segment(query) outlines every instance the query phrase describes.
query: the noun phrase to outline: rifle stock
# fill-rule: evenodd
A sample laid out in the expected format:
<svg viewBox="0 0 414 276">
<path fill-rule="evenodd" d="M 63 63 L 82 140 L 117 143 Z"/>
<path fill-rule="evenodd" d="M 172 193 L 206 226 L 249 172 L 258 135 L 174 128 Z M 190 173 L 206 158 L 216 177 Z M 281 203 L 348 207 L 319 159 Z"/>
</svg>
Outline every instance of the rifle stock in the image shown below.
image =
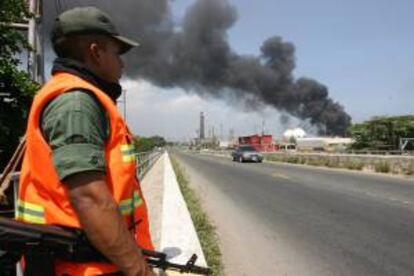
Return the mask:
<svg viewBox="0 0 414 276">
<path fill-rule="evenodd" d="M 71 229 L 62 227 L 46 225 L 39 225 L 26 223 L 7 218 L 0 217 L 0 250 L 20 255 L 33 254 L 49 254 L 54 257 L 72 261 L 81 262 L 95 261 L 108 262 L 108 260 L 90 244 L 85 235 L 78 229 Z M 197 257 L 194 253 L 186 264 L 178 264 L 167 261 L 167 255 L 162 252 L 152 251 L 143 249 L 142 252 L 150 266 L 166 270 L 171 270 L 178 271 L 182 273 L 191 273 L 205 275 L 210 275 L 210 269 L 194 265 Z"/>
</svg>

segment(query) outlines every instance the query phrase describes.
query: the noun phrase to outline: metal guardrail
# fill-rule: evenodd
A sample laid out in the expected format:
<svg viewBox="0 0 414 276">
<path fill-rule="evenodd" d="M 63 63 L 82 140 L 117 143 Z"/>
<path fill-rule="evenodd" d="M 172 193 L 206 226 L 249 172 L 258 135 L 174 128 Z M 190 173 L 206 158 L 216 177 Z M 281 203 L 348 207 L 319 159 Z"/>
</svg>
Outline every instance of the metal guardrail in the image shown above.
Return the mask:
<svg viewBox="0 0 414 276">
<path fill-rule="evenodd" d="M 158 159 L 162 154 L 165 151 L 161 150 L 155 150 L 157 151 L 144 152 L 136 154 L 137 162 L 137 175 L 140 180 L 144 177 L 146 173 L 150 170 L 153 165 Z M 11 179 L 12 183 L 12 184 L 10 188 L 13 188 L 14 196 L 14 202 L 17 202 L 18 186 L 19 182 L 20 172 L 14 172 Z"/>
<path fill-rule="evenodd" d="M 397 150 L 351 150 L 344 152 L 350 154 L 371 155 L 414 155 L 414 151 L 409 150 L 405 151 Z"/>
<path fill-rule="evenodd" d="M 145 175 L 151 168 L 158 159 L 162 154 L 165 150 L 156 150 L 152 151 L 138 153 L 136 154 L 137 164 L 137 175 L 139 180 L 143 180 L 142 179 Z"/>
</svg>

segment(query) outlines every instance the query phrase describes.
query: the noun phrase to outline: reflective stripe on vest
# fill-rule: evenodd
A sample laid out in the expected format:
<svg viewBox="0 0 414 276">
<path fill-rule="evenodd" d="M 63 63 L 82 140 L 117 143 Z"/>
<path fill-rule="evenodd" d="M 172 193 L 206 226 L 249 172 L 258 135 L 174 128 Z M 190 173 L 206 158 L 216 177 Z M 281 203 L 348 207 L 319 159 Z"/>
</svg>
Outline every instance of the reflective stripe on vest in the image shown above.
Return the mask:
<svg viewBox="0 0 414 276">
<path fill-rule="evenodd" d="M 122 158 L 123 162 L 132 162 L 136 160 L 135 153 L 135 149 L 134 145 L 130 144 L 125 144 L 121 145 Z"/>
<path fill-rule="evenodd" d="M 25 221 L 34 223 L 45 224 L 44 207 L 39 205 L 34 204 L 20 200 L 17 201 L 16 215 L 16 219 L 20 219 Z"/>
<path fill-rule="evenodd" d="M 44 217 L 45 210 L 43 206 L 38 205 L 27 202 L 18 199 L 16 211 L 16 219 L 20 219 L 29 222 L 41 224 L 45 224 L 45 215 Z M 132 215 L 135 208 L 139 207 L 143 202 L 137 191 L 134 190 L 133 197 L 128 199 L 122 200 L 119 204 L 119 209 L 122 215 Z"/>
<path fill-rule="evenodd" d="M 133 196 L 133 197 L 128 199 L 122 200 L 119 204 L 119 209 L 123 216 L 124 215 L 132 215 L 134 211 L 134 209 L 141 205 L 143 203 L 142 199 L 139 195 L 137 191 L 134 191 Z"/>
</svg>

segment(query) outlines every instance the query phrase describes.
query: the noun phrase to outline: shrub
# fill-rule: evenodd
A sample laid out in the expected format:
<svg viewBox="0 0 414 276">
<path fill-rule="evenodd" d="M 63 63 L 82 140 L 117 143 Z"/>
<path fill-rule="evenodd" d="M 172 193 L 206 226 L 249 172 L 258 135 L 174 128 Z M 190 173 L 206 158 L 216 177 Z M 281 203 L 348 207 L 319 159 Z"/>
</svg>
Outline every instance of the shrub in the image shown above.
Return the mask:
<svg viewBox="0 0 414 276">
<path fill-rule="evenodd" d="M 346 168 L 352 170 L 362 170 L 363 166 L 364 168 L 364 163 L 362 161 L 356 160 L 350 160 L 346 162 L 345 165 Z"/>
<path fill-rule="evenodd" d="M 327 167 L 334 168 L 338 168 L 339 166 L 340 168 L 339 163 L 337 159 L 331 159 L 329 158 L 324 160 L 324 165 Z"/>
<path fill-rule="evenodd" d="M 280 156 L 272 154 L 268 154 L 270 155 L 265 155 L 264 158 L 265 160 L 274 161 L 283 161 Z"/>
<path fill-rule="evenodd" d="M 324 165 L 324 161 L 323 160 L 315 159 L 309 159 L 307 162 L 308 165 L 316 166 L 320 166 Z"/>
<path fill-rule="evenodd" d="M 390 172 L 391 168 L 390 164 L 388 162 L 384 161 L 380 161 L 376 163 L 375 164 L 375 171 L 378 172 L 386 173 Z"/>
<path fill-rule="evenodd" d="M 286 161 L 289 163 L 291 163 L 295 164 L 299 163 L 299 157 L 295 156 L 289 156 Z"/>
</svg>

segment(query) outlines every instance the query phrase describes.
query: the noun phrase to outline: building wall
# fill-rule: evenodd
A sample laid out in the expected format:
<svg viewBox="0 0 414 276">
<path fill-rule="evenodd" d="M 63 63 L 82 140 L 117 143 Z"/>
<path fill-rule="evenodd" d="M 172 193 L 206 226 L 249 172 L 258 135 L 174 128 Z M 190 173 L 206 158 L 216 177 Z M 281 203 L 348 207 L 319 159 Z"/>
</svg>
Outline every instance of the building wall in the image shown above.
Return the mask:
<svg viewBox="0 0 414 276">
<path fill-rule="evenodd" d="M 314 138 L 298 138 L 296 141 L 297 150 L 302 151 L 327 151 L 331 152 L 336 151 L 343 151 L 346 147 L 354 142 L 351 138 L 332 137 L 316 137 Z"/>
<path fill-rule="evenodd" d="M 273 140 L 272 135 L 265 135 L 261 136 L 257 135 L 253 135 L 249 136 L 239 137 L 239 144 L 241 145 L 245 144 L 253 146 L 257 151 L 268 152 L 272 152 L 278 149 L 278 147 L 274 144 Z"/>
</svg>

